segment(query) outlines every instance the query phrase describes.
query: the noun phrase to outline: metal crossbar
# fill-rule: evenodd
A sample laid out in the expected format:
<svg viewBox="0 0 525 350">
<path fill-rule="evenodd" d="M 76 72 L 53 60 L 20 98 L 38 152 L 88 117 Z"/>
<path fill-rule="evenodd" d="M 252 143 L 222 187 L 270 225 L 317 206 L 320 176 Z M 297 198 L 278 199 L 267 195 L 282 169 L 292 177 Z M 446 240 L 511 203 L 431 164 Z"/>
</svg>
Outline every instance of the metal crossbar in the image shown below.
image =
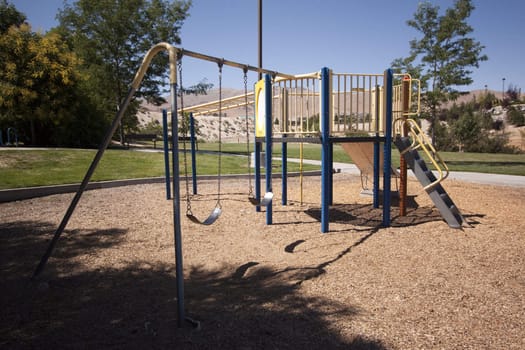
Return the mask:
<svg viewBox="0 0 525 350">
<path fill-rule="evenodd" d="M 276 71 L 270 70 L 249 65 L 225 59 L 199 53 L 185 49 L 181 48 L 177 48 L 179 59 L 183 56 L 187 56 L 213 62 L 224 65 L 248 70 L 260 73 L 268 74 L 273 77 L 292 78 L 295 76 Z"/>
<path fill-rule="evenodd" d="M 245 94 L 222 99 L 222 104 L 221 109 L 226 110 L 243 107 L 247 105 L 253 105 L 254 101 L 254 92 L 252 91 Z M 213 101 L 209 102 L 191 106 L 185 106 L 185 112 L 192 112 L 195 117 L 205 115 L 210 115 L 219 112 L 219 101 Z M 180 114 L 180 108 L 179 111 Z"/>
</svg>

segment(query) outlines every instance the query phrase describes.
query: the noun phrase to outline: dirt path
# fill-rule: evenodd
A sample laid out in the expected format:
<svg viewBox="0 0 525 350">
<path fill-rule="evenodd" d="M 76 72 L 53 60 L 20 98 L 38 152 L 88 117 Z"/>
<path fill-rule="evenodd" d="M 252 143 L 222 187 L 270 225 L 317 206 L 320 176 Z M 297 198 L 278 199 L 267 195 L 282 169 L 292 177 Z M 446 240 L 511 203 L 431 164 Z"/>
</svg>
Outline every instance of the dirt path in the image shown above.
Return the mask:
<svg viewBox="0 0 525 350">
<path fill-rule="evenodd" d="M 392 209 L 393 226 L 381 229 L 381 209 L 372 209 L 370 198 L 359 198 L 360 178 L 349 174 L 336 174 L 329 235 L 320 234 L 319 177 L 306 178 L 304 205 L 299 205 L 297 178 L 289 181 L 290 206 L 274 206 L 274 226 L 265 226 L 265 213 L 257 213 L 246 199 L 246 186 L 237 179 L 223 182 L 223 214 L 215 225 L 204 227 L 182 220 L 187 314 L 201 321 L 202 330 L 177 329 L 172 218 L 172 203 L 164 199 L 164 185 L 141 185 L 91 191 L 85 193 L 42 277 L 47 283 L 33 283 L 28 280 L 73 195 L 68 194 L 0 204 L 0 232 L 1 306 L 0 348 L 60 348 L 295 349 L 299 348 L 416 349 L 525 349 L 525 236 L 523 230 L 525 207 L 525 189 L 471 184 L 450 180 L 444 185 L 471 225 L 463 231 L 449 229 L 424 194 L 417 195 L 420 185 L 410 180 L 411 206 L 407 218 L 398 217 L 396 208 Z M 214 203 L 215 182 L 199 184 L 202 195 L 193 201 L 194 213 L 202 217 L 208 214 Z M 280 203 L 280 194 L 276 193 L 275 203 Z M 273 188 L 281 189 L 278 180 Z"/>
</svg>

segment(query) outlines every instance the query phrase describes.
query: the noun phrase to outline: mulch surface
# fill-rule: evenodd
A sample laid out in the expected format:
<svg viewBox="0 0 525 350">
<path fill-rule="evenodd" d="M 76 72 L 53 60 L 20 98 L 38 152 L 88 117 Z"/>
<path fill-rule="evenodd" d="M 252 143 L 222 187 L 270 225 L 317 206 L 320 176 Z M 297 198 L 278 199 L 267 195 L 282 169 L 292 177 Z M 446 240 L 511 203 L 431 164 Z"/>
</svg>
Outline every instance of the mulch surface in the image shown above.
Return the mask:
<svg viewBox="0 0 525 350">
<path fill-rule="evenodd" d="M 406 217 L 399 217 L 397 207 L 392 208 L 392 227 L 381 228 L 381 209 L 373 209 L 370 198 L 360 197 L 360 178 L 347 174 L 335 174 L 334 179 L 334 204 L 331 209 L 330 233 L 320 234 L 320 178 L 305 178 L 303 204 L 300 203 L 298 178 L 289 179 L 288 205 L 281 206 L 280 181 L 274 181 L 273 225 L 265 225 L 266 213 L 256 211 L 248 201 L 246 180 L 222 180 L 222 215 L 215 224 L 208 226 L 196 225 L 183 216 L 181 223 L 183 237 L 186 315 L 200 322 L 200 328 L 178 328 L 172 202 L 165 199 L 164 185 L 141 185 L 89 191 L 84 194 L 44 271 L 36 282 L 29 279 L 74 195 L 60 195 L 0 204 L 0 286 L 1 294 L 0 349 L 13 349 L 272 349 L 525 349 L 525 189 L 471 184 L 449 180 L 443 185 L 471 225 L 459 231 L 448 227 L 417 182 L 409 181 L 410 206 Z M 199 194 L 192 202 L 193 213 L 201 218 L 207 216 L 215 204 L 216 182 L 199 182 Z"/>
</svg>

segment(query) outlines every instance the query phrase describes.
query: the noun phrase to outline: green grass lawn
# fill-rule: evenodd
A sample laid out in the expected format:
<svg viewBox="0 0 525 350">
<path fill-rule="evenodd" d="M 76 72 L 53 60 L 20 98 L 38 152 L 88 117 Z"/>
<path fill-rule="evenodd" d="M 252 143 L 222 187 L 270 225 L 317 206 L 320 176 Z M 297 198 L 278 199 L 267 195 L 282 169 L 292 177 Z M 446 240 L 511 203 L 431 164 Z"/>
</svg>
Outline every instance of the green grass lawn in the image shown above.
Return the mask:
<svg viewBox="0 0 525 350">
<path fill-rule="evenodd" d="M 96 150 L 56 149 L 50 150 L 13 150 L 0 150 L 0 189 L 76 183 L 81 182 L 89 166 L 95 155 Z M 164 158 L 163 153 L 142 152 L 131 150 L 106 150 L 91 180 L 96 181 L 164 176 Z M 247 158 L 236 155 L 223 154 L 221 158 L 222 174 L 248 174 Z M 198 153 L 197 158 L 197 174 L 202 175 L 217 174 L 218 164 L 218 156 L 214 154 L 208 154 Z M 299 171 L 299 164 L 289 162 L 288 167 L 290 172 Z M 181 154 L 179 162 L 180 170 L 184 174 L 184 158 Z M 188 173 L 191 173 L 191 156 L 187 154 Z M 319 169 L 317 166 L 305 165 L 304 171 Z M 280 162 L 274 162 L 274 166 L 280 166 Z"/>
<path fill-rule="evenodd" d="M 475 153 L 445 152 L 438 152 L 452 171 L 459 171 L 489 173 L 525 176 L 525 154 L 497 154 Z M 318 144 L 309 144 L 303 143 L 303 155 L 305 159 L 321 160 L 321 146 Z M 352 162 L 350 158 L 339 145 L 335 144 L 333 158 L 335 162 Z M 246 144 L 222 144 L 223 151 L 235 153 L 240 152 L 246 152 Z M 292 143 L 288 145 L 288 158 L 299 158 L 299 144 Z M 217 144 L 211 143 L 204 143 L 199 145 L 199 149 L 204 150 L 217 150 Z M 396 149 L 392 149 L 392 164 L 397 167 L 399 164 L 400 154 Z M 281 151 L 281 144 L 275 144 L 273 148 L 274 156 L 279 156 Z"/>
<path fill-rule="evenodd" d="M 80 183 L 96 152 L 95 150 L 58 149 L 44 150 L 18 149 L 5 149 L 0 152 L 0 189 L 73 183 Z M 92 181 L 99 181 L 132 178 L 155 177 L 164 176 L 164 159 L 162 153 L 139 152 L 132 150 L 119 150 L 111 149 L 106 152 L 93 176 Z M 525 155 L 462 153 L 441 152 L 442 156 L 447 163 L 451 171 L 464 171 L 518 175 L 525 176 Z M 227 143 L 222 145 L 222 174 L 248 173 L 246 157 L 238 157 L 239 154 L 246 155 L 246 144 Z M 197 171 L 198 175 L 217 174 L 218 158 L 216 154 L 199 153 L 197 159 Z M 321 160 L 320 144 L 305 144 L 303 146 L 303 154 L 305 159 Z M 352 162 L 339 145 L 334 145 L 334 162 Z M 288 145 L 288 158 L 299 158 L 299 144 L 292 143 Z M 218 151 L 218 143 L 200 143 L 199 150 Z M 395 167 L 399 164 L 399 152 L 392 150 L 392 161 Z M 288 162 L 289 172 L 299 171 L 299 163 Z M 281 144 L 275 144 L 273 148 L 274 156 L 279 157 L 281 153 Z M 319 170 L 317 166 L 305 165 L 304 170 Z M 274 160 L 275 172 L 280 172 L 280 163 Z M 181 173 L 184 168 L 184 158 L 181 154 L 180 161 Z M 188 154 L 188 167 L 191 172 L 191 159 Z"/>
</svg>

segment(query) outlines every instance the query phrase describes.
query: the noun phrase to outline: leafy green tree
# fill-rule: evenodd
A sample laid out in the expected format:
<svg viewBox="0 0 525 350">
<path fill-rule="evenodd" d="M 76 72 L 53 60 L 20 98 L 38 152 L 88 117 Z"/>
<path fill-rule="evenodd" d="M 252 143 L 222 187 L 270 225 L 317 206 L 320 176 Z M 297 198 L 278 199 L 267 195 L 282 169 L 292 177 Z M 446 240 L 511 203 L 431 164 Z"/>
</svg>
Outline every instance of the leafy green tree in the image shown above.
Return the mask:
<svg viewBox="0 0 525 350">
<path fill-rule="evenodd" d="M 0 0 L 0 33 L 2 34 L 6 32 L 12 25 L 17 27 L 23 24 L 26 19 L 26 15 L 18 11 L 14 5 L 10 3 L 6 0 Z"/>
<path fill-rule="evenodd" d="M 511 84 L 503 96 L 502 105 L 505 109 L 513 104 L 520 103 L 520 92 L 519 88 Z"/>
<path fill-rule="evenodd" d="M 481 96 L 479 101 L 480 105 L 481 108 L 485 110 L 489 110 L 493 108 L 497 103 L 498 100 L 495 95 L 491 92 L 486 92 Z"/>
<path fill-rule="evenodd" d="M 445 123 L 441 122 L 436 122 L 434 131 L 436 136 L 435 141 L 435 146 L 437 150 L 444 151 L 458 151 L 458 145 L 456 141 L 455 135 L 453 133 L 451 128 Z"/>
<path fill-rule="evenodd" d="M 57 30 L 67 37 L 73 49 L 83 60 L 83 71 L 90 78 L 88 87 L 91 97 L 104 109 L 107 120 L 112 118 L 116 109 L 125 96 L 129 86 L 145 54 L 151 47 L 159 42 L 169 42 L 173 44 L 180 44 L 179 31 L 191 5 L 191 1 L 177 0 L 173 1 L 161 0 L 110 0 L 104 1 L 78 0 L 65 6 L 58 14 L 60 25 Z M 141 86 L 137 96 L 155 104 L 164 103 L 162 87 L 168 69 L 167 54 L 154 59 Z M 129 112 L 124 116 L 120 136 L 123 142 L 123 131 L 137 130 L 138 122 L 136 115 L 140 103 L 136 100 L 130 105 Z"/>
<path fill-rule="evenodd" d="M 519 109 L 511 106 L 508 110 L 507 113 L 508 122 L 518 127 L 523 126 L 525 125 L 525 113 Z"/>
<path fill-rule="evenodd" d="M 446 123 L 442 122 L 436 123 L 435 136 L 436 134 L 436 147 L 441 150 L 452 151 L 457 151 L 495 153 L 514 153 L 518 150 L 508 144 L 509 141 L 507 133 L 502 132 L 502 122 L 493 120 L 491 114 L 487 112 L 483 105 L 474 100 L 459 105 L 453 104 L 450 109 L 441 111 L 441 116 L 448 116 L 444 119 Z"/>
<path fill-rule="evenodd" d="M 475 114 L 469 113 L 465 113 L 453 124 L 452 129 L 454 134 L 456 138 L 459 143 L 459 151 L 472 151 L 474 147 L 479 139 L 482 131 L 482 127 L 478 117 L 477 119 Z"/>
<path fill-rule="evenodd" d="M 82 137 L 65 137 L 63 133 L 67 131 L 66 125 L 72 123 L 75 118 L 90 120 L 97 119 L 86 116 L 85 108 L 88 102 L 84 101 L 80 92 L 80 86 L 84 78 L 78 72 L 79 59 L 64 43 L 60 36 L 54 33 L 43 35 L 31 31 L 31 27 L 24 22 L 21 26 L 12 25 L 5 33 L 0 35 L 0 60 L 4 65 L 4 69 L 0 70 L 0 126 L 17 128 L 20 135 L 26 142 L 36 145 L 83 143 L 87 140 Z"/>
<path fill-rule="evenodd" d="M 439 15 L 439 7 L 427 1 L 419 3 L 418 8 L 413 17 L 407 24 L 422 34 L 421 38 L 410 41 L 410 55 L 406 58 L 398 58 L 392 62 L 392 66 L 399 71 L 407 71 L 417 78 L 421 79 L 424 92 L 422 103 L 423 116 L 430 119 L 433 130 L 437 121 L 437 114 L 439 106 L 443 103 L 454 99 L 458 96 L 457 87 L 472 84 L 472 68 L 478 68 L 480 62 L 488 59 L 486 55 L 482 54 L 483 46 L 473 38 L 469 36 L 474 29 L 466 22 L 475 8 L 471 0 L 455 0 L 453 7 L 447 9 L 443 15 Z"/>
</svg>

